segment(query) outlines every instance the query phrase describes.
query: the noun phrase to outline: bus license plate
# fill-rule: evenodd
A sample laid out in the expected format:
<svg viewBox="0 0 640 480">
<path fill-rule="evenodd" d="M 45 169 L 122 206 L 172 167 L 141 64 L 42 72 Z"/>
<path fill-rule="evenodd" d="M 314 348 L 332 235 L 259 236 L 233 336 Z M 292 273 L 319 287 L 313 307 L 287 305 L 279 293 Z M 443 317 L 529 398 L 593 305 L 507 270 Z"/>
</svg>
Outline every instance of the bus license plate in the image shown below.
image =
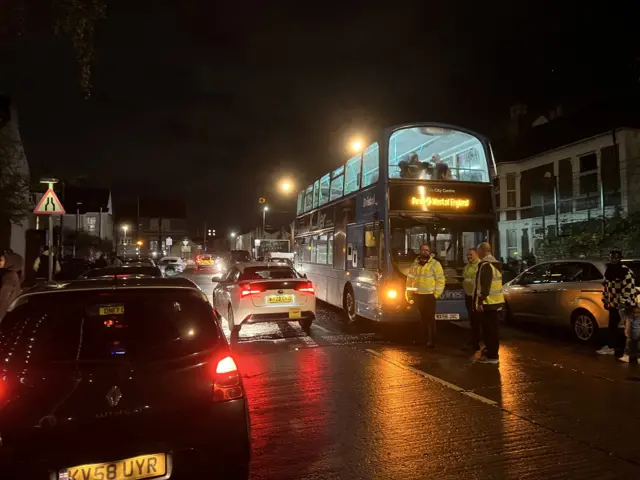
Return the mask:
<svg viewBox="0 0 640 480">
<path fill-rule="evenodd" d="M 300 319 L 302 318 L 301 313 L 301 309 L 291 309 L 289 312 L 289 318 L 292 319 Z"/>
<path fill-rule="evenodd" d="M 275 295 L 277 296 L 272 296 L 268 297 L 268 302 L 271 304 L 286 303 L 290 303 L 294 300 L 292 295 Z"/>
<path fill-rule="evenodd" d="M 459 320 L 461 316 L 457 313 L 449 313 L 447 314 L 436 314 L 435 317 L 436 320 Z"/>
<path fill-rule="evenodd" d="M 59 471 L 57 480 L 86 479 L 95 480 L 108 478 L 115 480 L 150 479 L 165 476 L 167 472 L 167 463 L 165 454 L 149 454 L 112 462 L 81 465 Z"/>
</svg>

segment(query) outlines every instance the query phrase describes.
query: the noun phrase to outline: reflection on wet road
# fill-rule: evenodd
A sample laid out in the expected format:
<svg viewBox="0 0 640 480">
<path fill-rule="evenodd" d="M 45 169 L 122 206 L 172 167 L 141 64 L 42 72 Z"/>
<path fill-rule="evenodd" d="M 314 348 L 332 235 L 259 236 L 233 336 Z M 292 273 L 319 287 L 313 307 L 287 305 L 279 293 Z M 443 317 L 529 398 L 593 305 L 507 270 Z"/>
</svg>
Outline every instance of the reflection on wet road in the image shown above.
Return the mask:
<svg viewBox="0 0 640 480">
<path fill-rule="evenodd" d="M 383 328 L 374 325 L 346 326 L 339 311 L 321 304 L 310 337 L 294 322 L 246 326 L 233 346 L 244 377 L 251 410 L 253 445 L 252 479 L 310 479 L 509 478 L 519 479 L 560 478 L 640 478 L 640 374 L 632 367 L 615 361 L 612 357 L 597 357 L 591 348 L 568 342 L 561 334 L 504 328 L 500 366 L 476 364 L 460 347 L 469 331 L 454 325 L 439 326 L 439 348 L 429 352 L 413 343 L 412 327 Z M 211 291 L 210 277 L 205 274 L 192 277 L 208 295 Z"/>
</svg>

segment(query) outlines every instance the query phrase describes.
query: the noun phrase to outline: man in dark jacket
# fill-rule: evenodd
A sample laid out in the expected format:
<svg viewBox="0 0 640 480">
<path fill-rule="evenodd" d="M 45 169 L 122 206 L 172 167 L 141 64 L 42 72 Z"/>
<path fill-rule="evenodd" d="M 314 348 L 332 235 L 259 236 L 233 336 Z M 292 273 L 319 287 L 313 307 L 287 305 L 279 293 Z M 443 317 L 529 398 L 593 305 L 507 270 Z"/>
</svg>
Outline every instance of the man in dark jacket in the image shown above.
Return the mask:
<svg viewBox="0 0 640 480">
<path fill-rule="evenodd" d="M 485 345 L 483 353 L 478 362 L 482 363 L 499 364 L 499 342 L 498 329 L 500 313 L 505 303 L 502 288 L 502 279 L 501 264 L 492 254 L 492 249 L 490 243 L 484 242 L 478 246 L 477 251 L 480 262 L 477 272 L 473 299 L 475 308 L 481 324 Z"/>
<path fill-rule="evenodd" d="M 19 295 L 21 288 L 21 283 L 19 273 L 23 267 L 23 261 L 21 256 L 14 253 L 9 253 L 3 252 L 0 256 L 0 323 L 4 317 L 10 304 Z"/>
</svg>

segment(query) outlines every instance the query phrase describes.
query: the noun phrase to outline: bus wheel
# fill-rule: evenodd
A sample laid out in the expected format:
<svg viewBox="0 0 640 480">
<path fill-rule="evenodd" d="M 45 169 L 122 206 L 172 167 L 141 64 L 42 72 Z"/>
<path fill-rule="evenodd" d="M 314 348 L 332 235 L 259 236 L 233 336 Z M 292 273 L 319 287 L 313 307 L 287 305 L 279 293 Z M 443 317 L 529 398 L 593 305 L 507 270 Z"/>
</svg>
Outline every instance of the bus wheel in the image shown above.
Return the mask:
<svg viewBox="0 0 640 480">
<path fill-rule="evenodd" d="M 354 323 L 357 319 L 355 297 L 353 289 L 349 284 L 345 289 L 343 307 L 346 314 L 347 318 L 350 323 Z"/>
</svg>

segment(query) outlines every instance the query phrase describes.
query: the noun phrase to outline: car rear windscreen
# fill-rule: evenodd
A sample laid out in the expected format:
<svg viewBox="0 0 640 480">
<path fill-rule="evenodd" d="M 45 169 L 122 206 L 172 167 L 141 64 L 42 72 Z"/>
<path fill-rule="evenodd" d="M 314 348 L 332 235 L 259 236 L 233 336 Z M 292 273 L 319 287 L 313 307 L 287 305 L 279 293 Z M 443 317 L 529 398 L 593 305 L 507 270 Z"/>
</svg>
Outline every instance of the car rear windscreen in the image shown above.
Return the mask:
<svg viewBox="0 0 640 480">
<path fill-rule="evenodd" d="M 243 273 L 239 277 L 239 281 L 281 279 L 293 279 L 302 278 L 293 269 L 284 267 L 269 268 L 265 267 L 249 267 L 244 269 Z"/>
<path fill-rule="evenodd" d="M 141 362 L 174 359 L 211 349 L 221 341 L 212 309 L 200 292 L 165 288 L 121 291 L 88 291 L 66 292 L 28 296 L 9 313 L 0 325 L 0 353 L 3 357 L 16 346 L 22 345 L 31 352 L 29 363 L 130 361 Z"/>
</svg>

